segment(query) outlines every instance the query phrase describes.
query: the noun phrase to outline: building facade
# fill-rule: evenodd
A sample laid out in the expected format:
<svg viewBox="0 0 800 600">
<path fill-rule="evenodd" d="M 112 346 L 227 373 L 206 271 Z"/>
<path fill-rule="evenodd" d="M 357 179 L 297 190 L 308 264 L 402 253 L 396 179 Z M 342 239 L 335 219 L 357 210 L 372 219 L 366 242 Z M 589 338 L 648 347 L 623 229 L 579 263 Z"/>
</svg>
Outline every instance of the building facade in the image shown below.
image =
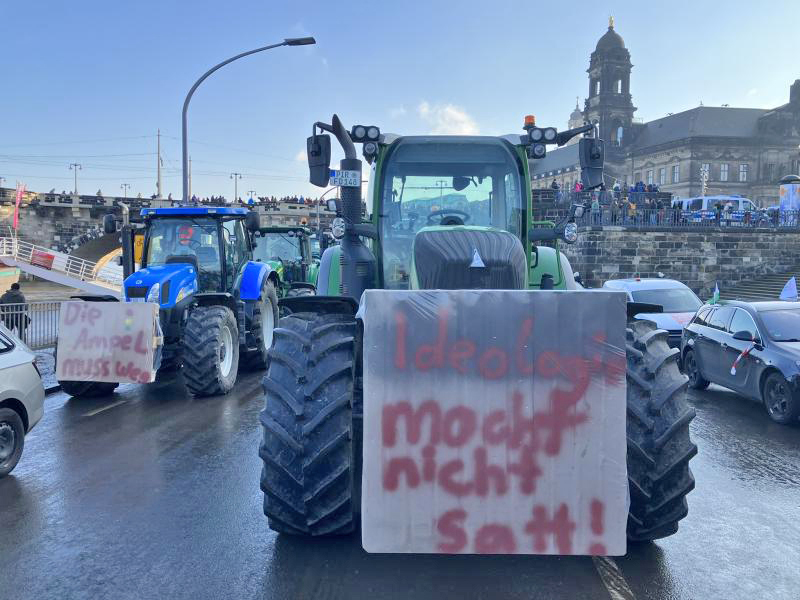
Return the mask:
<svg viewBox="0 0 800 600">
<path fill-rule="evenodd" d="M 746 108 L 701 106 L 648 122 L 637 122 L 630 88 L 632 65 L 629 52 L 611 20 L 607 31 L 600 39 L 590 58 L 588 73 L 589 91 L 582 114 L 584 122 L 597 123 L 601 139 L 606 141 L 606 185 L 609 189 L 616 183 L 625 188 L 638 182 L 658 185 L 660 190 L 681 197 L 717 194 L 743 195 L 763 206 L 778 204 L 778 182 L 783 176 L 800 172 L 800 79 L 790 86 L 788 103 L 771 110 Z M 550 151 L 544 159 L 530 162 L 533 188 L 549 188 L 555 179 L 562 189 L 571 189 L 581 176 L 576 145 Z M 701 174 L 704 169 L 709 174 L 704 188 Z M 577 119 L 574 111 L 569 121 L 570 128 Z"/>
</svg>

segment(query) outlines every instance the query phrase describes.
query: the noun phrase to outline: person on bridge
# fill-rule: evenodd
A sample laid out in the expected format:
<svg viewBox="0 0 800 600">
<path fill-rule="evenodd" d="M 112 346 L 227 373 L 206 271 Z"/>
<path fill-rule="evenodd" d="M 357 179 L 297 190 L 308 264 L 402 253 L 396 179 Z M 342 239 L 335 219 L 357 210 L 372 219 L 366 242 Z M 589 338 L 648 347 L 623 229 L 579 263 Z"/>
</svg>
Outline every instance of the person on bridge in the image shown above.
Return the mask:
<svg viewBox="0 0 800 600">
<path fill-rule="evenodd" d="M 17 329 L 19 337 L 24 340 L 27 327 L 30 320 L 27 314 L 26 300 L 24 294 L 21 292 L 19 283 L 11 283 L 11 288 L 0 297 L 0 315 L 5 326 L 10 330 Z"/>
</svg>

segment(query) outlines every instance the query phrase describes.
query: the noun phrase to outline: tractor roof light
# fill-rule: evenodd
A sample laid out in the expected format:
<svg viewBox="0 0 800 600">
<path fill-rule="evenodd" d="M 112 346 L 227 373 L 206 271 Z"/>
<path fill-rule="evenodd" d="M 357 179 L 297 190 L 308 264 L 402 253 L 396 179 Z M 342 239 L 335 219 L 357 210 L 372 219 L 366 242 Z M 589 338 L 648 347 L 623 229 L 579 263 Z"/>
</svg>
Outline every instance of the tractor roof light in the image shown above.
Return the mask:
<svg viewBox="0 0 800 600">
<path fill-rule="evenodd" d="M 525 115 L 524 120 L 524 124 L 523 129 L 529 129 L 535 126 L 535 116 L 533 115 Z"/>
<path fill-rule="evenodd" d="M 543 158 L 546 154 L 546 148 L 544 144 L 540 143 L 537 143 L 530 147 L 530 152 L 531 158 L 538 159 Z"/>
<path fill-rule="evenodd" d="M 380 133 L 379 129 L 374 126 L 372 126 L 367 129 L 367 138 L 373 141 L 377 141 L 379 137 Z"/>
<path fill-rule="evenodd" d="M 539 142 L 543 139 L 544 135 L 544 130 L 534 127 L 529 130 L 529 136 L 532 142 Z"/>
<path fill-rule="evenodd" d="M 555 128 L 550 127 L 543 129 L 543 133 L 545 141 L 549 142 L 553 142 L 556 138 L 557 132 Z"/>
<path fill-rule="evenodd" d="M 350 132 L 351 138 L 354 143 L 377 142 L 380 138 L 380 129 L 376 126 L 354 125 Z"/>
</svg>

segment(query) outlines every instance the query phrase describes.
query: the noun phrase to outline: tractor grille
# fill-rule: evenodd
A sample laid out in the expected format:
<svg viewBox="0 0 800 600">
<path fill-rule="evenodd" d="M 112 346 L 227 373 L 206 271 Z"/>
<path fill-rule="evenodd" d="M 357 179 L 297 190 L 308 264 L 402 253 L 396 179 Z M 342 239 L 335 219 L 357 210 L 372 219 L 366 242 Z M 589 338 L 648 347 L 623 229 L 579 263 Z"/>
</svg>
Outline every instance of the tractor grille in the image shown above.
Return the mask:
<svg viewBox="0 0 800 600">
<path fill-rule="evenodd" d="M 509 232 L 493 230 L 472 230 L 453 227 L 417 233 L 414 243 L 414 264 L 420 289 L 524 289 L 527 264 L 524 250 L 519 239 Z"/>
<path fill-rule="evenodd" d="M 148 287 L 146 286 L 130 286 L 126 288 L 127 298 L 145 298 L 147 293 Z"/>
</svg>

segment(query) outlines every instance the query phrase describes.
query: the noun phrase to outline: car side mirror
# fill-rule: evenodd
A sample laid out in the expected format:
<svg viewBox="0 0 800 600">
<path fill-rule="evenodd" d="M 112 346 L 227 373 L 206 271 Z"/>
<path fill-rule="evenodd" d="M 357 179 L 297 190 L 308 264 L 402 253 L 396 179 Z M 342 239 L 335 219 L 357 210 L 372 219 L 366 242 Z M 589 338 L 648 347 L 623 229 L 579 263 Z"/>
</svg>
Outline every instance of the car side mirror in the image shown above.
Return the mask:
<svg viewBox="0 0 800 600">
<path fill-rule="evenodd" d="M 754 338 L 751 332 L 744 330 L 733 333 L 733 338 L 734 340 L 750 342 L 755 342 L 760 343 L 760 339 Z"/>
<path fill-rule="evenodd" d="M 331 145 L 330 136 L 326 134 L 319 134 L 307 138 L 307 159 L 309 167 L 309 179 L 312 184 L 319 187 L 326 187 L 329 182 L 330 173 Z"/>
<path fill-rule="evenodd" d="M 248 231 L 254 233 L 260 230 L 260 217 L 258 212 L 254 211 L 251 211 L 246 214 L 245 220 L 245 224 Z"/>
<path fill-rule="evenodd" d="M 105 234 L 112 234 L 116 232 L 116 224 L 115 220 L 114 215 L 110 214 L 106 214 L 103 218 L 103 227 Z"/>
<path fill-rule="evenodd" d="M 582 138 L 579 142 L 579 154 L 581 170 L 581 180 L 584 188 L 591 189 L 600 186 L 603 182 L 604 152 L 604 141 L 596 138 Z"/>
</svg>

